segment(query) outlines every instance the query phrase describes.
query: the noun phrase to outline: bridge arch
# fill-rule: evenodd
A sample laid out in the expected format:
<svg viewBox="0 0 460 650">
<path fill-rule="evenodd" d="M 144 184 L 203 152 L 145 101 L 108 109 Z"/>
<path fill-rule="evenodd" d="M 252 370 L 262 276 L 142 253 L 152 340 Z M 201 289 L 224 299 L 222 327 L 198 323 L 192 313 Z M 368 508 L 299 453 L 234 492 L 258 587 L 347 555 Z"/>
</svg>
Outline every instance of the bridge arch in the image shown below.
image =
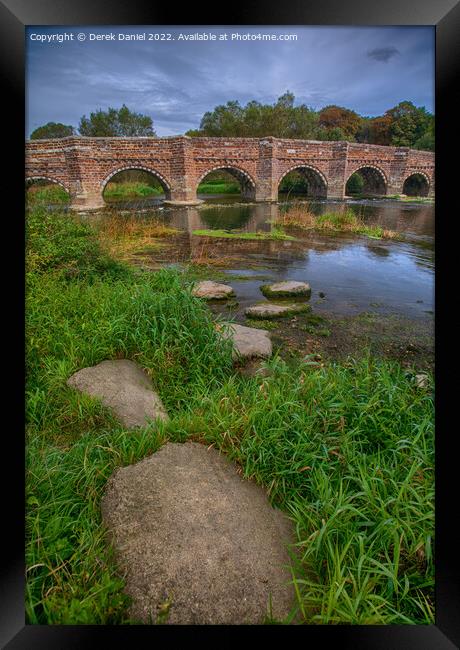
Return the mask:
<svg viewBox="0 0 460 650">
<path fill-rule="evenodd" d="M 25 197 L 26 205 L 42 204 L 49 205 L 64 206 L 70 204 L 73 198 L 73 194 L 68 186 L 58 179 L 43 175 L 35 175 L 25 177 Z"/>
<path fill-rule="evenodd" d="M 303 176 L 307 183 L 308 189 L 309 187 L 308 193 L 318 198 L 326 198 L 328 183 L 324 174 L 318 169 L 312 165 L 299 163 L 299 164 L 294 165 L 285 171 L 279 178 L 277 184 L 278 192 L 283 179 L 292 172 L 297 171 Z"/>
<path fill-rule="evenodd" d="M 167 199 L 171 199 L 171 186 L 167 179 L 160 173 L 156 170 L 152 168 L 140 165 L 132 164 L 134 165 L 126 165 L 115 169 L 102 180 L 100 184 L 100 191 L 102 196 L 105 189 L 110 180 L 119 173 L 126 171 L 140 171 L 148 173 L 156 179 L 160 184 Z"/>
<path fill-rule="evenodd" d="M 431 185 L 431 180 L 427 174 L 421 171 L 415 171 L 406 176 L 403 183 L 402 193 L 411 196 L 428 196 Z"/>
<path fill-rule="evenodd" d="M 50 184 L 51 183 L 59 185 L 69 194 L 70 197 L 71 193 L 71 192 L 68 186 L 67 186 L 61 181 L 57 180 L 57 179 L 42 175 L 38 175 L 40 176 L 29 176 L 25 178 L 25 181 L 26 185 L 29 184 L 33 183 L 33 181 L 47 180 Z"/>
<path fill-rule="evenodd" d="M 255 199 L 256 187 L 255 182 L 251 175 L 246 171 L 234 165 L 230 164 L 228 165 L 224 164 L 222 165 L 218 165 L 208 169 L 198 178 L 196 185 L 197 190 L 202 181 L 210 174 L 217 171 L 225 171 L 235 178 L 239 182 L 241 189 L 241 193 L 245 199 Z"/>
<path fill-rule="evenodd" d="M 346 194 L 349 194 L 350 181 L 356 173 L 362 180 L 361 187 L 361 192 L 365 194 L 378 195 L 387 195 L 388 180 L 384 171 L 378 166 L 371 164 L 362 164 L 359 165 L 349 173 L 346 183 Z"/>
</svg>

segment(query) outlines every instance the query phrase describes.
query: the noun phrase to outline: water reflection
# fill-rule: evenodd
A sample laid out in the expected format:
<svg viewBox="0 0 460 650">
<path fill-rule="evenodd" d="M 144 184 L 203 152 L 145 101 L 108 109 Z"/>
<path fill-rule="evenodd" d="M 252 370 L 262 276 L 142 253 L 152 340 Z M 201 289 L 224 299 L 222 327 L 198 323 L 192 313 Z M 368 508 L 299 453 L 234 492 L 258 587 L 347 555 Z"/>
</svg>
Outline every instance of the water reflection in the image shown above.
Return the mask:
<svg viewBox="0 0 460 650">
<path fill-rule="evenodd" d="M 192 232 L 203 229 L 242 232 L 269 232 L 281 212 L 286 209 L 286 203 L 250 203 L 242 201 L 240 197 L 217 197 L 197 207 L 184 208 L 162 205 L 158 202 L 139 212 L 141 218 L 158 218 L 179 230 L 179 234 L 170 240 L 170 246 L 150 255 L 151 261 L 162 265 L 192 261 L 209 264 L 209 277 L 218 265 L 224 266 L 236 291 L 240 311 L 262 297 L 259 286 L 268 280 L 277 281 L 290 279 L 310 282 L 313 291 L 312 300 L 316 310 L 339 313 L 355 313 L 361 311 L 376 311 L 380 313 L 396 313 L 409 317 L 426 317 L 433 310 L 434 238 L 434 206 L 380 200 L 366 201 L 317 201 L 304 204 L 317 215 L 351 209 L 369 225 L 378 225 L 404 234 L 404 241 L 376 240 L 347 233 L 325 233 L 311 230 L 295 232 L 296 241 L 235 239 L 197 236 Z M 317 300 L 320 292 L 327 294 L 325 300 Z M 251 278 L 263 273 L 265 280 Z M 142 259 L 147 261 L 150 254 L 143 254 Z"/>
</svg>

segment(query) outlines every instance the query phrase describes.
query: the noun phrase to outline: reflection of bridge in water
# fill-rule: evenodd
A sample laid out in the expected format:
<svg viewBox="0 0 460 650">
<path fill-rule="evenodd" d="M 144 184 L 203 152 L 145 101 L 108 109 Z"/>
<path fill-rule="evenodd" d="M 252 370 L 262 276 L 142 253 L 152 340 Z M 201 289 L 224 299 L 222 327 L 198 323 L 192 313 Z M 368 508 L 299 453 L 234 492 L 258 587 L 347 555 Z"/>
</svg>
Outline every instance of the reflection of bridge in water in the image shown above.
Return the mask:
<svg viewBox="0 0 460 650">
<path fill-rule="evenodd" d="M 120 172 L 127 170 L 143 170 L 152 174 L 162 186 L 166 199 L 182 204 L 193 204 L 197 199 L 197 186 L 211 171 L 224 170 L 233 175 L 240 184 L 243 197 L 256 201 L 277 201 L 279 184 L 287 174 L 295 170 L 304 175 L 311 197 L 344 199 L 347 181 L 358 171 L 363 181 L 363 193 L 377 195 L 403 194 L 409 180 L 416 178 L 421 185 L 421 194 L 434 196 L 434 153 L 397 147 L 340 142 L 328 142 L 266 138 L 194 138 L 185 136 L 165 138 L 95 138 L 71 136 L 61 139 L 27 141 L 26 146 L 26 180 L 47 179 L 63 186 L 70 194 L 72 208 L 85 210 L 104 206 L 103 193 L 106 184 Z"/>
</svg>

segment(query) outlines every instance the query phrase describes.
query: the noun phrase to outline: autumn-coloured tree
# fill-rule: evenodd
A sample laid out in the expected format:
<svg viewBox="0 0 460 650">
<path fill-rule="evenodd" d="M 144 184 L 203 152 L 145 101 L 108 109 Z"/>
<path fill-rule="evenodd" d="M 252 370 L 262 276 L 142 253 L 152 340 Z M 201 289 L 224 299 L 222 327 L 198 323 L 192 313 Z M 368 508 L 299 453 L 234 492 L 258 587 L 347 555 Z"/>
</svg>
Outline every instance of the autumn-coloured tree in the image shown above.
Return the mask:
<svg viewBox="0 0 460 650">
<path fill-rule="evenodd" d="M 340 129 L 344 133 L 346 137 L 354 139 L 360 128 L 362 123 L 362 117 L 352 110 L 336 105 L 331 105 L 323 108 L 319 113 L 319 125 L 327 130 L 336 128 Z"/>
</svg>

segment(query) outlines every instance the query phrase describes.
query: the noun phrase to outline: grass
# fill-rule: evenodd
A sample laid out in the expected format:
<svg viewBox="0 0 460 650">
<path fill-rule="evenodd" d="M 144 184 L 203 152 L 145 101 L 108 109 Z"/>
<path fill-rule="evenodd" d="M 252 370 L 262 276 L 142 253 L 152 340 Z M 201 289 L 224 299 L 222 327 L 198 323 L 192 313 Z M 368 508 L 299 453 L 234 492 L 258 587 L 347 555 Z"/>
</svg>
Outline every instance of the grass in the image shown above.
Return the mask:
<svg viewBox="0 0 460 650">
<path fill-rule="evenodd" d="M 427 387 L 417 387 L 414 375 L 404 371 L 398 363 L 364 356 L 341 364 L 320 365 L 312 356 L 286 363 L 276 357 L 265 364 L 269 376 L 246 377 L 233 370 L 230 349 L 219 340 L 209 309 L 191 295 L 188 273 L 169 269 L 152 274 L 136 271 L 111 258 L 102 250 L 95 228 L 71 217 L 37 210 L 27 214 L 27 453 L 26 502 L 27 506 L 26 593 L 27 622 L 33 624 L 130 624 L 127 598 L 101 524 L 100 501 L 106 482 L 116 467 L 133 463 L 156 451 L 166 441 L 196 441 L 214 445 L 241 467 L 243 475 L 265 486 L 273 504 L 287 512 L 295 525 L 297 557 L 293 571 L 300 620 L 309 624 L 433 624 L 433 552 L 434 506 L 433 378 L 428 374 Z M 148 371 L 169 413 L 170 421 L 127 432 L 100 403 L 66 387 L 66 380 L 74 371 L 110 358 L 132 358 Z"/>
<path fill-rule="evenodd" d="M 26 193 L 26 202 L 28 206 L 52 205 L 64 205 L 70 202 L 70 196 L 63 187 L 56 183 L 54 184 L 44 185 L 36 183 L 38 184 L 33 184 L 28 187 Z"/>
<path fill-rule="evenodd" d="M 108 201 L 121 201 L 133 198 L 141 198 L 160 195 L 164 194 L 164 189 L 160 186 L 152 186 L 140 181 L 135 181 L 131 182 L 124 182 L 122 183 L 108 182 L 104 190 L 104 199 Z"/>
<path fill-rule="evenodd" d="M 191 233 L 196 236 L 226 238 L 252 240 L 295 240 L 295 237 L 288 235 L 278 228 L 274 228 L 271 232 L 240 232 L 221 230 L 203 229 L 199 230 L 195 230 Z"/>
<path fill-rule="evenodd" d="M 303 206 L 295 203 L 278 217 L 276 225 L 283 228 L 288 227 L 293 227 L 305 230 L 327 231 L 340 232 L 349 232 L 366 236 L 377 239 L 401 239 L 402 237 L 399 233 L 376 225 L 372 226 L 366 225 L 362 218 L 356 215 L 352 210 L 348 210 L 338 213 L 327 213 L 320 215 L 316 215 L 309 210 L 308 206 Z"/>
<path fill-rule="evenodd" d="M 167 226 L 161 219 L 132 214 L 122 214 L 115 212 L 106 211 L 96 223 L 97 236 L 103 250 L 108 254 L 118 259 L 129 260 L 132 253 L 158 248 L 161 244 L 162 239 L 178 233 L 177 229 Z"/>
<path fill-rule="evenodd" d="M 221 181 L 207 181 L 200 184 L 197 188 L 197 194 L 240 194 L 241 190 L 240 185 L 236 183 Z"/>
</svg>

